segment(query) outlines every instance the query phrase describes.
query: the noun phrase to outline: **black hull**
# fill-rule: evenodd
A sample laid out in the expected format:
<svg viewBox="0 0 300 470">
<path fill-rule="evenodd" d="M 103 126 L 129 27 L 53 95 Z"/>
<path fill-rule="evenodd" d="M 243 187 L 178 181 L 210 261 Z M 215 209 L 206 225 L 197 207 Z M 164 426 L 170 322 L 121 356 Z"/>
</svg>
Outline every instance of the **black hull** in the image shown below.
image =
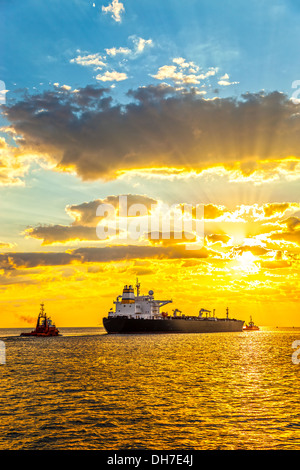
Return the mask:
<svg viewBox="0 0 300 470">
<path fill-rule="evenodd" d="M 130 334 L 133 333 L 203 333 L 226 332 L 241 332 L 245 321 L 232 319 L 220 319 L 216 320 L 200 319 L 198 317 L 190 318 L 183 318 L 153 319 L 136 319 L 120 317 L 112 318 L 106 318 L 102 318 L 104 327 L 108 333 Z"/>
</svg>

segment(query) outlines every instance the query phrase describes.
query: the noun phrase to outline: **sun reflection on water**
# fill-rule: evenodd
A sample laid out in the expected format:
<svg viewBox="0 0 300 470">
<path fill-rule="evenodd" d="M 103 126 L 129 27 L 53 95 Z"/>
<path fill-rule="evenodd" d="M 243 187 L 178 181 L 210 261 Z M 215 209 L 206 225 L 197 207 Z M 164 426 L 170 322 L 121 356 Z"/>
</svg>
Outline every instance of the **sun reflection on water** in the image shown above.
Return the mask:
<svg viewBox="0 0 300 470">
<path fill-rule="evenodd" d="M 300 442 L 299 370 L 291 362 L 291 345 L 298 332 L 261 331 L 255 332 L 179 335 L 71 336 L 48 340 L 9 341 L 7 365 L 1 368 L 1 422 L 2 448 L 17 449 L 67 449 L 71 448 L 96 449 L 144 448 L 153 449 L 256 449 L 297 448 Z"/>
</svg>

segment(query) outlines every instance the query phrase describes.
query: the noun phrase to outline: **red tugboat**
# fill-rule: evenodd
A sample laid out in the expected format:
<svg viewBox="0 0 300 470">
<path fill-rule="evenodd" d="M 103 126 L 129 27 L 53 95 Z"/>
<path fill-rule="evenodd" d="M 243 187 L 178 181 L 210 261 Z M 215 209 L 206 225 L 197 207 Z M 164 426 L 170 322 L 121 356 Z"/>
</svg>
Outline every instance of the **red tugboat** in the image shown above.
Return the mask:
<svg viewBox="0 0 300 470">
<path fill-rule="evenodd" d="M 259 327 L 255 325 L 253 321 L 252 322 L 252 318 L 250 315 L 250 321 L 248 325 L 247 324 L 243 326 L 243 330 L 246 331 L 258 331 L 259 329 Z"/>
<path fill-rule="evenodd" d="M 48 317 L 44 309 L 44 305 L 42 302 L 41 306 L 37 321 L 36 327 L 33 331 L 26 333 L 21 333 L 20 337 L 21 336 L 41 336 L 46 337 L 53 336 L 57 336 L 59 335 L 59 331 L 54 324 L 52 324 L 50 317 Z"/>
</svg>

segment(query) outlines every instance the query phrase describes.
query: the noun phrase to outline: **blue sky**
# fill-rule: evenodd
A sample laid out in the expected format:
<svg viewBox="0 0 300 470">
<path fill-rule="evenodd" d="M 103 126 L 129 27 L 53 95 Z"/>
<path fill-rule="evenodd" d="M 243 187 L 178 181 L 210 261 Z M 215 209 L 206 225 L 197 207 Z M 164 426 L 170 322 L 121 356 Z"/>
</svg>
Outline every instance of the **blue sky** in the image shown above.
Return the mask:
<svg viewBox="0 0 300 470">
<path fill-rule="evenodd" d="M 0 78 L 7 88 L 6 100 L 8 105 L 21 98 L 25 92 L 32 95 L 47 91 L 59 91 L 64 86 L 72 91 L 88 85 L 107 88 L 114 102 L 128 103 L 134 99 L 126 93 L 131 89 L 165 83 L 179 89 L 183 87 L 196 90 L 203 98 L 226 97 L 239 98 L 243 93 L 278 90 L 292 96 L 292 82 L 300 78 L 300 64 L 298 56 L 300 8 L 296 0 L 254 0 L 247 2 L 236 0 L 124 0 L 123 2 L 106 0 L 51 0 L 44 2 L 39 0 L 11 1 L 1 1 L 1 47 Z M 21 180 L 22 186 L 5 187 L 7 204 L 3 202 L 7 214 L 22 196 L 28 199 L 28 206 L 34 207 L 40 198 L 47 202 L 47 193 L 52 199 L 51 188 L 59 178 L 59 188 L 56 192 L 56 201 L 44 215 L 44 223 L 51 223 L 56 216 L 59 221 L 67 219 L 64 209 L 68 199 L 73 203 L 113 193 L 129 191 L 133 183 L 137 191 L 149 192 L 149 179 L 121 179 L 109 181 L 80 182 L 76 175 L 59 174 L 46 171 L 37 164 L 31 164 Z M 34 210 L 35 216 L 20 215 L 22 222 L 38 223 L 39 210 Z M 163 190 L 159 181 L 152 178 L 151 190 L 156 196 Z M 172 182 L 167 182 L 164 197 L 173 197 Z M 214 193 L 219 201 L 223 199 L 218 182 L 214 188 Z M 287 196 L 280 183 L 276 191 L 284 200 Z M 1 135 L 14 146 L 10 136 L 2 130 Z M 189 193 L 189 185 L 181 181 L 185 194 Z M 269 199 L 269 191 L 265 191 L 265 199 Z M 1 121 L 5 126 L 7 122 L 3 117 Z M 205 198 L 210 198 L 208 189 Z M 11 229 L 8 222 L 6 232 Z"/>
<path fill-rule="evenodd" d="M 211 67 L 219 69 L 217 73 L 201 83 L 207 91 L 218 89 L 221 96 L 236 95 L 249 91 L 254 92 L 261 90 L 279 90 L 291 94 L 291 83 L 300 77 L 300 65 L 297 57 L 300 32 L 298 25 L 300 12 L 296 1 L 269 0 L 245 2 L 224 0 L 220 1 L 188 0 L 184 2 L 177 0 L 124 0 L 119 22 L 112 17 L 112 12 L 106 12 L 101 9 L 110 5 L 110 1 L 68 0 L 53 0 L 46 2 L 27 0 L 22 2 L 14 1 L 1 2 L 1 14 L 3 25 L 1 36 L 1 76 L 10 92 L 6 98 L 11 99 L 13 90 L 26 87 L 30 90 L 45 88 L 54 83 L 65 84 L 75 88 L 89 83 L 100 84 L 96 78 L 98 74 L 93 66 L 82 66 L 70 61 L 81 55 L 96 54 L 107 57 L 107 68 L 126 74 L 127 79 L 121 81 L 101 82 L 106 85 L 116 85 L 115 96 L 119 97 L 129 89 L 159 83 L 155 77 L 160 67 L 173 64 L 173 58 L 183 57 L 187 63 L 192 62 L 205 73 Z M 120 48 L 133 50 L 140 38 L 149 42 L 141 53 L 128 55 L 120 53 L 109 57 L 105 49 Z M 233 85 L 221 86 L 217 83 L 226 73 L 229 77 L 228 82 L 238 82 Z"/>
</svg>

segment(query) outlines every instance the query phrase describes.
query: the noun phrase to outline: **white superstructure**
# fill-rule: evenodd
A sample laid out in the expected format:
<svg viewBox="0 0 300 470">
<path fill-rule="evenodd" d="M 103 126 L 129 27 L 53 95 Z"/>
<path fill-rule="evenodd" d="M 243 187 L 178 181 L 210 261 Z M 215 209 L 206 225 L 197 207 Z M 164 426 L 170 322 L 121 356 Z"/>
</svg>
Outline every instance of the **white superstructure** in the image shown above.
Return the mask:
<svg viewBox="0 0 300 470">
<path fill-rule="evenodd" d="M 110 310 L 108 316 L 110 318 L 118 316 L 123 316 L 129 318 L 137 318 L 152 319 L 168 315 L 164 312 L 160 312 L 160 307 L 173 302 L 170 300 L 154 300 L 154 293 L 151 289 L 147 295 L 140 295 L 140 285 L 137 279 L 136 288 L 137 292 L 135 296 L 133 285 L 125 285 L 123 291 L 122 295 L 118 296 L 114 302 L 116 311 Z"/>
</svg>

